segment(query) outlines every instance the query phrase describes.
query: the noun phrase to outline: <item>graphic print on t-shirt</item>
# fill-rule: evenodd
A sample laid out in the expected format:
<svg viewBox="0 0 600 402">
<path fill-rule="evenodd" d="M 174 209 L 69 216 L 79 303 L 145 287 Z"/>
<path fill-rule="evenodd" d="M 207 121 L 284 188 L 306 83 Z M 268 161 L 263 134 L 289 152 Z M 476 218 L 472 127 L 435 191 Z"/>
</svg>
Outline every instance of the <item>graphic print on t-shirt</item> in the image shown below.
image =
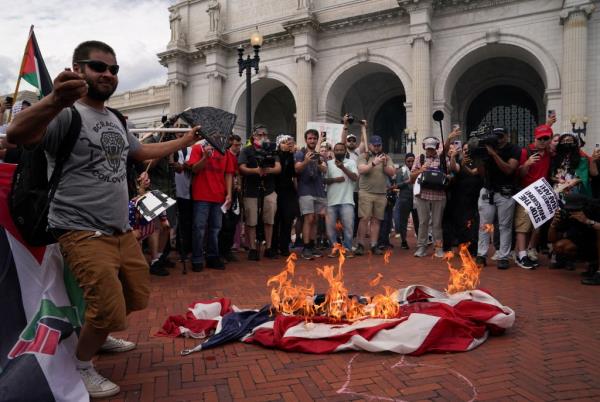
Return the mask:
<svg viewBox="0 0 600 402">
<path fill-rule="evenodd" d="M 86 170 L 91 170 L 92 175 L 101 181 L 107 182 L 118 183 L 126 180 L 126 164 L 127 152 L 129 147 L 124 138 L 123 131 L 112 122 L 108 121 L 99 121 L 93 127 L 93 132 L 100 134 L 97 136 L 86 136 L 79 139 L 86 144 L 90 154 Z M 99 144 L 95 142 L 99 140 Z"/>
</svg>

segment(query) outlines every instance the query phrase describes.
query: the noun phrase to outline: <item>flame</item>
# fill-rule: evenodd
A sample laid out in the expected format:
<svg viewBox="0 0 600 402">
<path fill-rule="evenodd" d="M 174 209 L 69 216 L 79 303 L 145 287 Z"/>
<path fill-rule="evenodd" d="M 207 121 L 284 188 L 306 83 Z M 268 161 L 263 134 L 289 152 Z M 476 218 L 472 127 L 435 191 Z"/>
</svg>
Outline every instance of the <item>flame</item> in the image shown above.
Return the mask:
<svg viewBox="0 0 600 402">
<path fill-rule="evenodd" d="M 452 267 L 451 260 L 454 256 L 451 252 L 446 254 L 445 258 L 446 258 L 450 275 L 448 284 L 447 293 L 451 294 L 476 289 L 480 281 L 479 279 L 482 268 L 476 264 L 473 258 L 468 251 L 468 243 L 464 243 L 459 246 L 459 256 L 461 260 L 461 267 L 457 268 Z"/>
<path fill-rule="evenodd" d="M 384 254 L 383 258 L 384 260 L 384 264 L 386 265 L 390 263 L 390 258 L 392 254 L 392 253 L 391 249 L 387 249 Z"/>
<path fill-rule="evenodd" d="M 337 232 L 339 233 L 343 232 L 343 226 L 340 220 L 337 220 L 336 223 L 335 227 L 336 231 Z"/>
<path fill-rule="evenodd" d="M 492 233 L 494 230 L 494 225 L 492 224 L 483 224 L 483 230 L 488 233 Z"/>
<path fill-rule="evenodd" d="M 295 271 L 296 254 L 292 253 L 287 259 L 285 269 L 278 274 L 271 277 L 267 280 L 267 286 L 274 286 L 271 290 L 272 313 L 293 314 L 304 316 L 307 321 L 318 315 L 325 316 L 334 321 L 354 321 L 369 317 L 378 317 L 389 318 L 398 316 L 400 310 L 396 292 L 390 287 L 384 285 L 384 293 L 376 295 L 372 299 L 351 297 L 344 283 L 344 277 L 343 266 L 345 262 L 345 248 L 340 244 L 335 244 L 333 248 L 338 251 L 338 266 L 328 265 L 316 269 L 317 275 L 326 280 L 328 286 L 324 300 L 321 304 L 314 305 L 315 289 L 313 285 L 298 286 L 293 283 L 293 278 Z M 370 282 L 370 286 L 377 286 L 384 276 L 379 272 L 376 277 Z M 369 304 L 363 304 L 366 299 Z"/>
<path fill-rule="evenodd" d="M 372 280 L 369 283 L 370 286 L 373 287 L 377 285 L 383 277 L 384 276 L 380 273 L 378 273 L 376 277 Z"/>
<path fill-rule="evenodd" d="M 473 221 L 472 220 L 468 220 L 467 223 L 467 229 L 470 229 L 472 225 Z"/>
</svg>

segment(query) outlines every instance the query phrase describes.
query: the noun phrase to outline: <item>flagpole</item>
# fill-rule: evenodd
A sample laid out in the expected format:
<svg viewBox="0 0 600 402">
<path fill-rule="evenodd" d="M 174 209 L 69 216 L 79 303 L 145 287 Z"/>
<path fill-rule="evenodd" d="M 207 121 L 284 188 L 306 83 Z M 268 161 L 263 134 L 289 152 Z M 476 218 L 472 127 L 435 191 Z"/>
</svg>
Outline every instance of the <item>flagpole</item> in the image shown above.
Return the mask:
<svg viewBox="0 0 600 402">
<path fill-rule="evenodd" d="M 31 25 L 27 41 L 26 42 L 26 46 L 23 55 L 21 65 L 19 70 L 17 83 L 13 98 L 13 102 L 15 102 L 16 104 L 20 84 L 22 73 L 24 66 L 26 58 L 27 52 L 27 48 L 29 44 L 34 27 L 34 25 Z M 8 122 L 9 124 L 12 118 L 12 106 L 9 112 L 8 118 Z"/>
</svg>

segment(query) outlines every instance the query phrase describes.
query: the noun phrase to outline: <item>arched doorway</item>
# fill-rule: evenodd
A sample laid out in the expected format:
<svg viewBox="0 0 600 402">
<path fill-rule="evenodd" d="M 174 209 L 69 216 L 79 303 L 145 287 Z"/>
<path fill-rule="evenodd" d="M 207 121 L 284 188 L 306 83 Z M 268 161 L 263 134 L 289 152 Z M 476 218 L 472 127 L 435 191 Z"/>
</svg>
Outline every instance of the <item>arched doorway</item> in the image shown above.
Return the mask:
<svg viewBox="0 0 600 402">
<path fill-rule="evenodd" d="M 539 120 L 537 107 L 533 98 L 525 91 L 519 88 L 512 86 L 495 86 L 484 91 L 477 96 L 473 101 L 467 112 L 466 127 L 466 132 L 470 133 L 483 124 L 490 125 L 494 127 L 503 127 L 507 128 L 511 135 L 511 141 L 521 146 L 525 146 L 533 141 L 533 132 Z"/>
<path fill-rule="evenodd" d="M 282 85 L 270 91 L 261 99 L 256 108 L 253 120 L 255 124 L 260 123 L 265 125 L 268 129 L 272 141 L 277 135 L 282 134 L 292 135 L 295 139 L 296 133 L 296 121 L 295 117 L 296 107 L 292 93 L 288 88 Z"/>
<path fill-rule="evenodd" d="M 406 100 L 406 94 L 404 86 L 398 75 L 390 68 L 382 64 L 371 62 L 362 62 L 347 69 L 339 75 L 327 92 L 325 105 L 326 109 L 322 115 L 327 121 L 338 122 L 345 113 L 352 113 L 355 118 L 354 124 L 350 126 L 350 132 L 359 135 L 360 131 L 359 120 L 364 119 L 368 120 L 368 135 L 380 135 L 384 141 L 384 150 L 393 156 L 404 152 L 403 143 L 403 133 L 406 126 L 406 110 L 404 104 Z"/>
<path fill-rule="evenodd" d="M 465 71 L 457 81 L 452 94 L 452 122 L 460 124 L 466 137 L 483 123 L 498 127 L 505 127 L 511 134 L 512 142 L 521 146 L 531 143 L 534 129 L 543 119 L 545 115 L 545 106 L 544 102 L 545 86 L 543 80 L 532 66 L 523 61 L 509 57 L 494 57 L 476 63 Z"/>
</svg>

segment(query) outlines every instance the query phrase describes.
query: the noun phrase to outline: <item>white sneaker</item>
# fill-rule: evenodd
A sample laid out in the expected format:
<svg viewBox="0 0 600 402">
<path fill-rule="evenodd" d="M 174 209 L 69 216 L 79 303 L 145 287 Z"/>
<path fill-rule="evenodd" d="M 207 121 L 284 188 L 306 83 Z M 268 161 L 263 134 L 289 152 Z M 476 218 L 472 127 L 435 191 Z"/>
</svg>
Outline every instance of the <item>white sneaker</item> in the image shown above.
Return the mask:
<svg viewBox="0 0 600 402">
<path fill-rule="evenodd" d="M 397 232 L 394 236 L 394 238 L 399 238 L 402 236 L 398 233 Z"/>
<path fill-rule="evenodd" d="M 90 368 L 82 369 L 77 369 L 91 398 L 101 398 L 113 396 L 120 392 L 120 387 L 98 373 L 92 365 Z"/>
<path fill-rule="evenodd" d="M 436 248 L 434 255 L 437 258 L 444 258 L 445 254 L 442 248 Z"/>
<path fill-rule="evenodd" d="M 495 261 L 499 259 L 499 251 L 496 251 L 492 257 L 491 256 L 491 260 L 494 260 Z"/>
<path fill-rule="evenodd" d="M 122 339 L 113 337 L 109 335 L 103 345 L 101 346 L 100 351 L 105 352 L 109 352 L 116 353 L 129 351 L 135 348 L 136 344 L 132 342 Z"/>
<path fill-rule="evenodd" d="M 426 248 L 424 247 L 419 247 L 414 254 L 415 257 L 423 257 L 427 256 Z"/>
</svg>

